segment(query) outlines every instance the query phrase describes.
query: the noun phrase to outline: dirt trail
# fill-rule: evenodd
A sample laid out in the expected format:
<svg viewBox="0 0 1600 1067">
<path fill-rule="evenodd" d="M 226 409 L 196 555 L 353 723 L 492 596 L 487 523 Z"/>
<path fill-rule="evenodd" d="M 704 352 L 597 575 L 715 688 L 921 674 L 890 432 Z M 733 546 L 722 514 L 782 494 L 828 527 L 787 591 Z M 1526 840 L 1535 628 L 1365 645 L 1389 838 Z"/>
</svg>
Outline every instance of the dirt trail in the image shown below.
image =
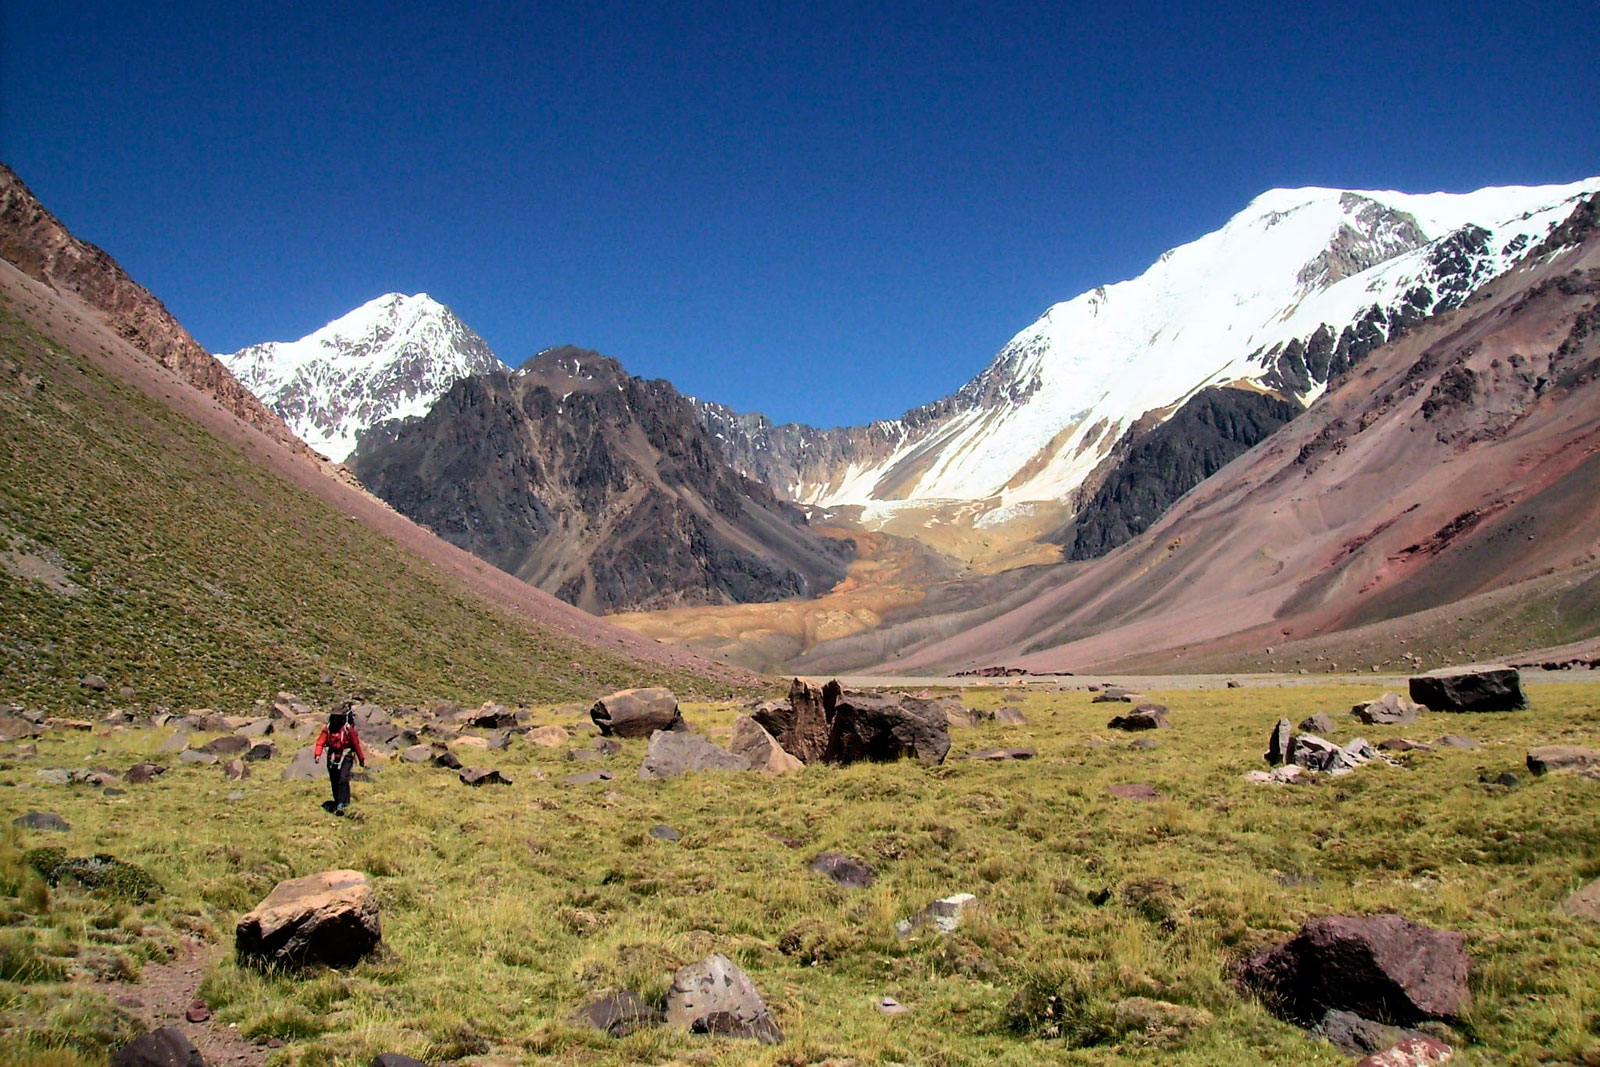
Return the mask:
<svg viewBox="0 0 1600 1067">
<path fill-rule="evenodd" d="M 188 1022 L 185 1014 L 197 998 L 198 990 L 212 962 L 212 951 L 201 942 L 185 938 L 180 956 L 171 963 L 144 965 L 139 981 L 130 985 L 106 984 L 102 986 L 119 1007 L 145 1021 L 151 1030 L 167 1026 L 176 1027 L 199 1049 L 209 1067 L 256 1067 L 264 1062 L 272 1049 L 246 1041 L 237 1030 L 212 1018 L 199 1023 Z"/>
</svg>

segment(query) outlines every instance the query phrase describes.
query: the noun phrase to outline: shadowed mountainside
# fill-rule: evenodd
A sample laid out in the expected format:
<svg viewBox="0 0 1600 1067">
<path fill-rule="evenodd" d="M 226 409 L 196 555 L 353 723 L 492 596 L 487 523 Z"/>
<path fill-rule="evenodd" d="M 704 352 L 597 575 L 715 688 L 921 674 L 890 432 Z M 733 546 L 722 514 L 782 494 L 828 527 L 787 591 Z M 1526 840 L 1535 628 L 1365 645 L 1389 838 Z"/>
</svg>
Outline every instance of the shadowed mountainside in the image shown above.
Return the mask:
<svg viewBox="0 0 1600 1067">
<path fill-rule="evenodd" d="M 667 383 L 632 377 L 614 360 L 577 348 L 560 348 L 541 353 L 517 372 L 482 374 L 458 381 L 423 418 L 381 424 L 364 434 L 349 464 L 363 484 L 398 510 L 505 571 L 584 609 L 598 611 L 769 601 L 823 594 L 844 576 L 851 543 L 820 537 L 808 528 L 801 510 L 777 499 L 769 488 L 735 473 L 699 422 L 692 404 Z"/>
</svg>

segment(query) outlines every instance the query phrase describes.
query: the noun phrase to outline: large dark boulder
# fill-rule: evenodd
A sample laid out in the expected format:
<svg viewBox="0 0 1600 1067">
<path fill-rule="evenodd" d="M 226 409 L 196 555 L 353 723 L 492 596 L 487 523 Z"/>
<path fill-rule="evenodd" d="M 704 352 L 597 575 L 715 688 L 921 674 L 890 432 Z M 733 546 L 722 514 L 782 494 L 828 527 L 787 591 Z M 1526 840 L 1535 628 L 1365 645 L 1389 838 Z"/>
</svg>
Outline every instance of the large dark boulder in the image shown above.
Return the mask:
<svg viewBox="0 0 1600 1067">
<path fill-rule="evenodd" d="M 1493 665 L 1442 669 L 1408 679 L 1411 699 L 1433 711 L 1486 712 L 1520 710 L 1527 707 L 1527 700 L 1521 684 L 1520 672 L 1512 667 Z"/>
<path fill-rule="evenodd" d="M 1369 916 L 1329 916 L 1308 921 L 1293 939 L 1248 958 L 1239 968 L 1238 977 L 1275 1015 L 1308 1027 L 1318 1024 L 1331 1009 L 1394 1025 L 1407 1026 L 1427 1020 L 1457 1021 L 1472 1004 L 1467 985 L 1469 961 L 1461 934 L 1433 929 L 1392 914 Z"/>
<path fill-rule="evenodd" d="M 208 1067 L 205 1058 L 176 1027 L 164 1027 L 140 1037 L 122 1047 L 112 1059 L 112 1067 Z"/>
<path fill-rule="evenodd" d="M 681 730 L 688 729 L 680 714 L 676 698 L 670 690 L 663 688 L 624 689 L 600 698 L 590 710 L 591 719 L 605 736 L 617 736 L 625 738 L 644 738 L 659 730 Z"/>
<path fill-rule="evenodd" d="M 1124 716 L 1116 716 L 1107 723 L 1108 728 L 1134 732 L 1159 729 L 1170 729 L 1172 724 L 1167 716 L 1167 707 L 1157 704 L 1145 704 Z"/>
<path fill-rule="evenodd" d="M 353 870 L 333 870 L 279 883 L 263 901 L 239 920 L 236 930 L 236 952 L 241 963 L 294 968 L 323 963 L 335 967 L 351 966 L 377 949 L 382 939 L 378 903 L 373 887 L 365 875 Z"/>
<path fill-rule="evenodd" d="M 831 728 L 832 710 L 836 705 L 843 689 L 835 679 L 818 688 L 797 678 L 792 681 L 787 704 L 775 701 L 763 703 L 751 712 L 751 718 L 775 738 L 782 748 L 806 764 L 821 762 L 827 750 Z"/>
<path fill-rule="evenodd" d="M 930 763 L 942 763 L 950 747 L 947 708 L 938 701 L 887 694 L 843 690 L 835 679 L 818 688 L 796 678 L 792 683 L 787 707 L 773 703 L 763 705 L 752 711 L 751 718 L 771 734 L 785 750 L 806 764 L 819 763 L 849 764 L 863 760 L 881 762 L 911 756 Z"/>
</svg>

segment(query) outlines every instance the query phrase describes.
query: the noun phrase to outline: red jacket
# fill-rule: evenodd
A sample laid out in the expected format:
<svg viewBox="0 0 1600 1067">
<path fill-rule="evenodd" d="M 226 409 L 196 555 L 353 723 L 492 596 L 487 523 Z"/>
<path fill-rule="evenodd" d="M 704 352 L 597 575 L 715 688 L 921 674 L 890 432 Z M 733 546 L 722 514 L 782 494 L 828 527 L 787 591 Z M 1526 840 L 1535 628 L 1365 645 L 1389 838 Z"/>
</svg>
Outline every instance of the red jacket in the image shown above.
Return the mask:
<svg viewBox="0 0 1600 1067">
<path fill-rule="evenodd" d="M 356 728 L 353 722 L 347 722 L 343 728 L 330 734 L 329 729 L 325 724 L 314 742 L 314 759 L 320 759 L 326 747 L 331 755 L 336 755 L 348 748 L 353 748 L 360 762 L 364 766 L 366 762 L 366 755 Z"/>
</svg>

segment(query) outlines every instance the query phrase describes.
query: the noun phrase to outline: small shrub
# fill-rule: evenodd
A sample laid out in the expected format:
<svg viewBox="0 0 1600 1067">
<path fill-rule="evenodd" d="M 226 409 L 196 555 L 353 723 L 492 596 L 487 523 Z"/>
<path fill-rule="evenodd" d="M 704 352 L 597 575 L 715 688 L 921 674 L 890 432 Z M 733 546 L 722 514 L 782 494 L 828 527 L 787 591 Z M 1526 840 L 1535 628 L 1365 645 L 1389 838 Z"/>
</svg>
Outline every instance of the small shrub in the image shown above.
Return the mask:
<svg viewBox="0 0 1600 1067">
<path fill-rule="evenodd" d="M 1060 1040 L 1070 1049 L 1108 1043 L 1118 1034 L 1110 1007 L 1102 997 L 1096 995 L 1086 974 L 1076 969 L 1062 971 L 1040 969 L 1027 972 L 1006 1013 L 1007 1026 L 1014 1034 Z"/>
<path fill-rule="evenodd" d="M 112 898 L 139 903 L 147 903 L 159 898 L 163 891 L 159 883 L 142 868 L 103 853 L 88 857 L 68 857 L 64 848 L 46 847 L 29 850 L 24 856 L 24 861 L 38 872 L 51 887 L 58 886 L 62 881 L 70 879 L 89 889 L 102 891 Z"/>
<path fill-rule="evenodd" d="M 67 975 L 64 965 L 58 960 L 40 952 L 30 937 L 24 934 L 13 932 L 0 938 L 0 981 L 22 984 L 64 981 Z"/>
</svg>

